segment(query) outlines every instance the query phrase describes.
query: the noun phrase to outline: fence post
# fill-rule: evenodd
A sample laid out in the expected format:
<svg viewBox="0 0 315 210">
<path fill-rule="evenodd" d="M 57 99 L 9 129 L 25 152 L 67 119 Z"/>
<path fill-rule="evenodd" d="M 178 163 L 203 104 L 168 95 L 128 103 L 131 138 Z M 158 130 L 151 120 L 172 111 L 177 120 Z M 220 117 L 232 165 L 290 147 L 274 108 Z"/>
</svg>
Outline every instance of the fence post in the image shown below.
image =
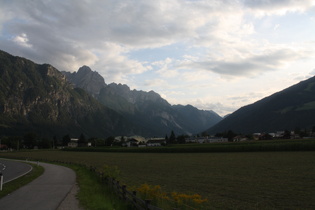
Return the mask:
<svg viewBox="0 0 315 210">
<path fill-rule="evenodd" d="M 123 185 L 122 188 L 122 194 L 123 200 L 126 200 L 126 185 Z"/>
<path fill-rule="evenodd" d="M 2 191 L 3 183 L 3 175 L 1 171 L 0 173 L 0 191 Z"/>
<path fill-rule="evenodd" d="M 105 181 L 105 177 L 103 172 L 100 173 L 101 181 L 103 184 Z"/>
<path fill-rule="evenodd" d="M 137 203 L 136 196 L 137 196 L 137 192 L 136 191 L 132 191 L 133 197 L 133 202 L 136 203 Z"/>
<path fill-rule="evenodd" d="M 148 210 L 149 210 L 149 206 L 151 202 L 151 200 L 145 200 L 145 209 Z"/>
<path fill-rule="evenodd" d="M 120 185 L 118 180 L 116 180 L 115 186 L 114 186 L 116 191 L 119 195 L 120 196 L 121 196 Z"/>
</svg>

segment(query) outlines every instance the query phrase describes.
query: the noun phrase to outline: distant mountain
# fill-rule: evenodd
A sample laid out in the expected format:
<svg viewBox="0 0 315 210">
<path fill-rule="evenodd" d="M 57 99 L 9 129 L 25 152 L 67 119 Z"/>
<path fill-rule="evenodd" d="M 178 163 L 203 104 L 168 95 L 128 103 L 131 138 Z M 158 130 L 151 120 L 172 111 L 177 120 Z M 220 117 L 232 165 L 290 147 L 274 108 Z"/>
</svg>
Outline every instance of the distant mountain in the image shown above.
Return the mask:
<svg viewBox="0 0 315 210">
<path fill-rule="evenodd" d="M 72 73 L 63 71 L 62 73 L 66 76 L 68 81 L 80 88 L 84 89 L 85 90 L 93 96 L 95 96 L 99 94 L 101 89 L 106 86 L 105 82 L 103 77 L 96 72 L 91 70 L 88 66 L 83 66 L 76 72 Z"/>
<path fill-rule="evenodd" d="M 177 134 L 197 134 L 220 121 L 222 118 L 213 111 L 207 111 L 199 110 L 192 106 L 171 105 L 157 93 L 153 91 L 145 92 L 146 91 L 131 90 L 127 85 L 112 83 L 108 85 L 101 82 L 92 84 L 97 86 L 99 90 L 99 94 L 96 94 L 97 91 L 91 91 L 90 82 L 92 82 L 85 78 L 90 78 L 93 73 L 99 82 L 101 80 L 101 76 L 87 67 L 82 67 L 75 73 L 64 73 L 71 82 L 77 87 L 81 87 L 98 99 L 101 103 L 123 115 L 125 118 L 148 131 L 153 136 L 162 136 L 168 134 L 173 130 Z"/>
<path fill-rule="evenodd" d="M 104 106 L 80 88 L 73 88 L 66 79 L 64 75 L 52 66 L 47 64 L 39 65 L 27 59 L 13 56 L 0 50 L 0 135 L 22 135 L 28 132 L 35 132 L 43 136 L 51 137 L 55 135 L 60 136 L 70 134 L 70 136 L 77 137 L 82 133 L 89 136 L 105 137 L 111 135 L 129 135 L 143 132 L 122 116 L 116 112 Z M 101 83 L 98 79 L 96 73 L 85 79 L 89 79 L 88 85 L 84 86 L 97 95 L 97 89 L 89 86 L 89 84 L 97 81 Z M 85 69 L 83 67 L 78 74 L 84 73 Z"/>
<path fill-rule="evenodd" d="M 305 128 L 312 128 L 315 124 L 315 77 L 308 79 L 263 99 L 252 104 L 241 108 L 225 118 L 220 122 L 207 130 L 208 133 L 213 134 L 230 130 L 234 132 L 248 133 L 261 132 L 271 132 L 285 130 L 293 130 L 296 128 L 304 129 Z"/>
<path fill-rule="evenodd" d="M 200 129 L 204 130 L 206 129 L 208 125 L 214 125 L 221 121 L 222 119 L 223 118 L 213 111 L 204 110 L 200 110 L 195 107 L 191 105 L 185 105 L 187 106 L 179 105 L 174 105 L 171 107 L 179 113 L 178 119 L 182 122 L 183 129 L 184 128 L 193 132 L 191 133 L 200 133 Z"/>
</svg>

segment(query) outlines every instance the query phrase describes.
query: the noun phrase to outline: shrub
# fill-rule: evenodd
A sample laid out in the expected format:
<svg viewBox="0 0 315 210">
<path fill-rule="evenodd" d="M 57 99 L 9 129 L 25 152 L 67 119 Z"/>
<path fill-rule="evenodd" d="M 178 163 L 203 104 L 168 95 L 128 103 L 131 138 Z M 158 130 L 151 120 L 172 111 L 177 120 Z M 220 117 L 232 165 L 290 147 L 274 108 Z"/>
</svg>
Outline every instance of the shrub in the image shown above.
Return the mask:
<svg viewBox="0 0 315 210">
<path fill-rule="evenodd" d="M 182 209 L 190 209 L 201 208 L 201 205 L 208 201 L 207 199 L 203 199 L 200 194 L 194 194 L 192 195 L 174 192 L 170 193 L 169 195 L 161 190 L 161 187 L 158 185 L 153 186 L 146 184 L 142 184 L 137 190 L 142 198 L 143 199 L 147 200 L 151 200 L 152 204 L 165 208 L 167 205 L 168 209 L 171 205 L 173 207 L 178 207 Z"/>
<path fill-rule="evenodd" d="M 117 166 L 113 166 L 103 165 L 103 166 L 100 171 L 102 174 L 103 172 L 104 177 L 108 177 L 116 179 L 118 179 L 121 173 L 121 172 Z"/>
</svg>

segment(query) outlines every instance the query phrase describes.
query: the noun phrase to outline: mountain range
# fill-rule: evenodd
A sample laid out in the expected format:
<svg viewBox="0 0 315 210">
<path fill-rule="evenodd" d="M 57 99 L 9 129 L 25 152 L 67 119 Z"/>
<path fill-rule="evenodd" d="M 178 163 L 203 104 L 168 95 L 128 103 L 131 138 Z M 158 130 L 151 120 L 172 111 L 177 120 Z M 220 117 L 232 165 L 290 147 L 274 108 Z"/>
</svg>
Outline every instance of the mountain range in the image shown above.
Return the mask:
<svg viewBox="0 0 315 210">
<path fill-rule="evenodd" d="M 101 137 L 110 135 L 127 134 L 133 132 L 142 132 L 142 128 L 137 128 L 134 124 L 125 119 L 118 113 L 104 106 L 83 90 L 79 88 L 75 88 L 69 83 L 64 75 L 52 66 L 48 64 L 39 65 L 27 59 L 13 56 L 0 50 L 0 135 L 22 135 L 28 132 L 35 132 L 41 136 L 49 137 L 70 134 L 74 137 L 78 136 L 82 133 L 91 136 L 97 136 Z"/>
<path fill-rule="evenodd" d="M 49 64 L 40 65 L 24 58 L 11 55 L 1 50 L 0 52 L 0 135 L 22 135 L 28 132 L 35 132 L 46 137 L 69 135 L 77 138 L 82 133 L 89 137 L 104 137 L 116 135 L 141 135 L 149 137 L 157 136 L 163 137 L 173 131 L 179 134 L 191 134 L 200 132 L 219 122 L 222 118 L 214 112 L 201 110 L 189 105 L 185 106 L 180 105 L 172 106 L 158 94 L 153 91 L 148 92 L 132 90 L 126 85 L 112 83 L 108 85 L 100 75 L 86 66 L 82 67 L 75 73 L 61 72 Z"/>
<path fill-rule="evenodd" d="M 271 132 L 287 130 L 315 128 L 315 76 L 249 105 L 243 107 L 222 119 L 219 115 L 212 111 L 200 110 L 190 105 L 171 105 L 157 93 L 153 91 L 132 90 L 125 84 L 106 84 L 104 78 L 97 72 L 92 70 L 87 66 L 83 66 L 75 72 L 61 72 L 49 64 L 37 64 L 27 59 L 11 55 L 0 50 L 0 137 L 10 135 L 21 136 L 28 132 L 35 132 L 41 136 L 50 137 L 56 136 L 60 137 L 68 134 L 72 137 L 78 137 L 81 133 L 88 137 L 104 137 L 122 135 L 126 136 L 139 135 L 146 137 L 164 137 L 173 131 L 178 135 L 185 134 L 189 135 L 208 132 L 210 135 L 231 130 L 235 133 L 249 134 L 259 132 Z"/>
<path fill-rule="evenodd" d="M 315 76 L 308 79 L 283 90 L 273 94 L 254 103 L 243 107 L 226 117 L 221 121 L 206 131 L 210 134 L 214 134 L 231 130 L 233 132 L 246 134 L 262 132 L 272 132 L 288 130 L 303 129 L 313 129 L 315 125 Z"/>
<path fill-rule="evenodd" d="M 107 85 L 103 77 L 96 72 L 91 70 L 88 66 L 83 66 L 76 72 L 63 72 L 67 79 L 77 87 L 82 88 L 104 105 L 117 112 L 133 123 L 149 132 L 153 136 L 161 136 L 162 133 L 169 134 L 172 130 L 178 134 L 196 134 L 214 125 L 222 119 L 219 115 L 212 111 L 200 110 L 190 105 L 171 105 L 157 93 L 153 91 L 145 92 L 146 91 L 131 90 L 127 85 L 112 83 Z"/>
</svg>

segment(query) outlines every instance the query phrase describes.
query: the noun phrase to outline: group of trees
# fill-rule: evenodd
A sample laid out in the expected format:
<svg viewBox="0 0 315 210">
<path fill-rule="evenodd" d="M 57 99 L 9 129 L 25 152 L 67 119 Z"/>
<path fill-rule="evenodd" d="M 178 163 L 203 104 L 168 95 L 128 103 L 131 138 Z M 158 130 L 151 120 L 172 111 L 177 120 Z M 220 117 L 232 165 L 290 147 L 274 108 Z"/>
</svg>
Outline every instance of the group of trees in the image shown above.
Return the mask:
<svg viewBox="0 0 315 210">
<path fill-rule="evenodd" d="M 56 136 L 50 137 L 52 138 L 42 137 L 34 132 L 29 132 L 21 136 L 0 136 L 0 141 L 1 145 L 0 149 L 11 149 L 15 150 L 26 149 L 32 149 L 36 148 L 43 149 L 52 149 L 58 147 L 67 146 L 68 144 L 71 140 L 71 136 L 69 134 L 62 136 L 64 137 L 59 138 Z M 78 145 L 81 146 L 87 146 L 88 141 L 89 142 L 94 146 L 110 146 L 112 145 L 114 141 L 114 137 L 109 137 L 105 139 L 97 138 L 94 137 L 90 138 L 86 138 L 84 134 L 81 134 L 79 138 L 78 139 Z"/>
<path fill-rule="evenodd" d="M 7 149 L 8 148 L 16 150 L 23 149 L 43 148 L 52 148 L 56 146 L 57 144 L 57 140 L 55 136 L 50 139 L 49 138 L 41 137 L 37 134 L 33 132 L 29 132 L 22 136 L 6 136 L 0 137 L 1 139 L 1 145 Z"/>
<path fill-rule="evenodd" d="M 181 144 L 185 143 L 185 139 L 190 136 L 186 135 L 178 135 L 176 138 L 176 136 L 173 130 L 172 130 L 170 134 L 170 136 L 169 138 L 166 134 L 165 139 L 168 145 L 169 144 Z"/>
<path fill-rule="evenodd" d="M 261 136 L 258 138 L 261 140 L 271 140 L 275 138 L 285 139 L 296 138 L 311 137 L 315 137 L 315 126 L 311 127 L 313 128 L 305 129 L 307 128 L 302 129 L 298 127 L 297 126 L 294 130 L 290 131 L 287 129 L 286 128 L 283 132 L 283 135 L 275 137 L 273 137 L 270 133 L 264 132 L 266 133 L 261 133 Z M 224 132 L 218 133 L 215 136 L 217 137 L 228 138 L 229 141 L 233 141 L 233 138 L 240 135 L 245 137 L 248 139 L 254 139 L 254 138 L 253 134 L 249 134 L 245 135 L 244 134 L 236 133 L 231 130 L 229 130 Z"/>
<path fill-rule="evenodd" d="M 0 149 L 5 149 L 10 148 L 15 150 L 24 149 L 29 149 L 40 148 L 44 149 L 55 148 L 58 146 L 67 146 L 71 139 L 70 134 L 64 135 L 61 139 L 54 136 L 51 138 L 44 137 L 40 137 L 37 133 L 33 132 L 29 132 L 21 136 L 4 136 L 0 137 L 0 141 L 1 145 Z M 92 146 L 96 147 L 99 146 L 111 146 L 115 144 L 115 138 L 112 136 L 105 139 L 92 137 L 87 139 L 82 132 L 78 140 L 78 146 L 87 146 L 87 143 L 90 142 Z M 174 131 L 171 131 L 170 136 L 166 135 L 165 138 L 167 144 L 181 144 L 185 143 L 185 139 L 190 136 L 184 135 L 180 135 L 176 137 Z M 315 137 L 315 125 L 310 129 L 302 129 L 298 128 L 298 127 L 294 129 L 294 135 L 301 138 L 306 137 Z M 232 131 L 233 130 L 229 130 L 224 132 L 218 133 L 214 136 L 219 137 L 226 138 L 230 141 L 233 141 L 234 137 L 240 135 L 245 137 L 248 139 L 253 139 L 253 135 L 246 135 L 238 134 Z M 289 139 L 292 137 L 292 133 L 289 130 L 285 130 L 283 136 L 280 138 Z M 268 140 L 273 138 L 269 133 L 265 133 L 259 137 L 263 140 Z M 200 136 L 208 136 L 207 132 L 203 132 Z M 124 137 L 120 137 L 122 138 L 120 143 L 124 142 Z"/>
<path fill-rule="evenodd" d="M 295 135 L 295 138 L 311 137 L 315 137 L 315 126 L 311 127 L 313 128 L 305 129 L 301 129 L 297 126 L 293 131 L 293 132 L 286 130 L 284 131 L 283 136 L 276 138 L 288 139 L 293 138 L 292 133 Z M 227 138 L 229 140 L 228 141 L 232 142 L 236 136 L 240 136 L 244 137 L 248 139 L 254 139 L 254 138 L 253 134 L 246 134 L 236 133 L 231 130 L 230 130 L 222 132 L 216 133 L 215 137 L 223 138 Z M 165 138 L 168 144 L 185 143 L 185 139 L 190 136 L 184 135 L 180 135 L 176 137 L 174 132 L 172 130 L 169 138 L 166 134 Z M 271 140 L 275 138 L 276 137 L 274 137 L 268 133 L 262 133 L 262 135 L 258 138 L 261 140 Z M 205 137 L 210 135 L 206 132 L 202 132 L 202 133 L 197 135 L 197 137 Z"/>
</svg>

